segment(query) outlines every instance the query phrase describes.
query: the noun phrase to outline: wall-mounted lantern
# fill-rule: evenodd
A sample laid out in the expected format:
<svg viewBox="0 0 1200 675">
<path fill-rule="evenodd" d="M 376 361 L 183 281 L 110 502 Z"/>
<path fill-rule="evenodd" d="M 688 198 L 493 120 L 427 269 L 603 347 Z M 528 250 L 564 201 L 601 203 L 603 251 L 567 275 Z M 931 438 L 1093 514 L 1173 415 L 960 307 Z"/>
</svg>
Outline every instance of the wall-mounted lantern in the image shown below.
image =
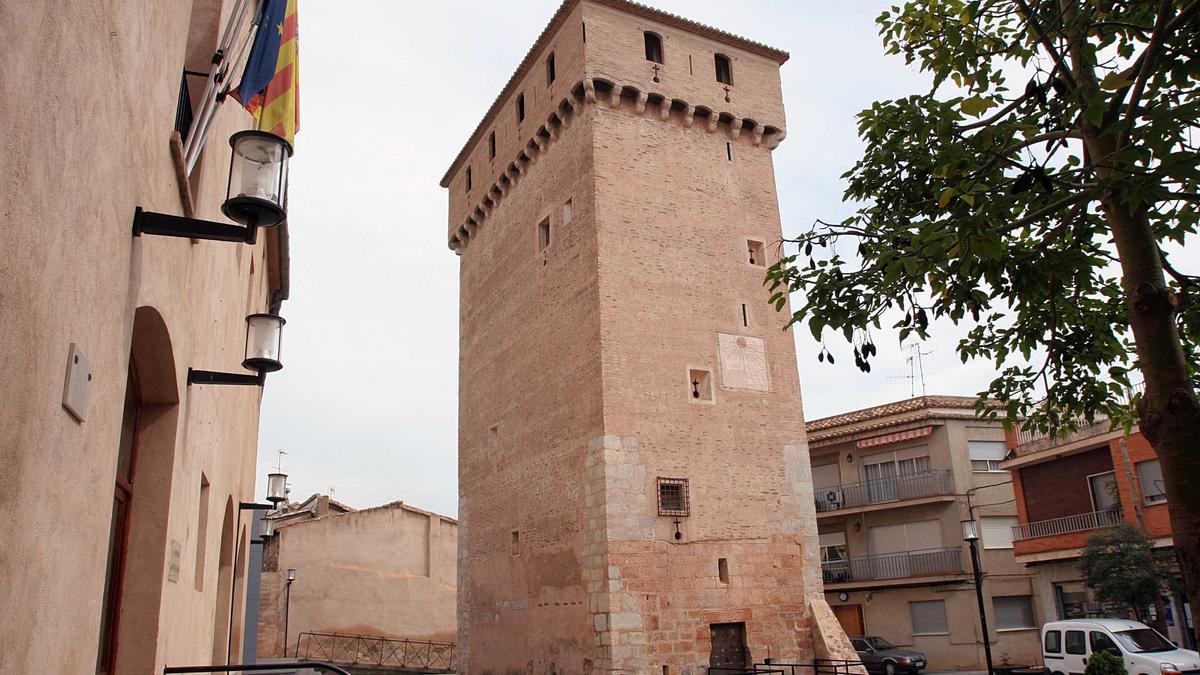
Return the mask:
<svg viewBox="0 0 1200 675">
<path fill-rule="evenodd" d="M 265 382 L 265 373 L 281 370 L 280 354 L 282 326 L 286 323 L 281 317 L 271 314 L 254 314 L 246 317 L 247 328 L 243 366 L 248 370 L 257 371 L 254 375 L 208 371 L 189 368 L 188 377 L 188 384 L 213 384 L 262 386 Z"/>
<path fill-rule="evenodd" d="M 276 505 L 287 500 L 287 474 L 279 472 L 268 473 L 267 495 L 266 499 Z"/>
<path fill-rule="evenodd" d="M 283 221 L 286 215 L 285 198 L 288 173 L 288 161 L 293 152 L 291 145 L 284 139 L 271 133 L 254 130 L 236 132 L 230 139 L 232 153 L 226 198 L 221 211 L 241 226 L 146 211 L 139 206 L 135 210 L 133 229 L 134 236 L 145 234 L 255 244 L 258 228 L 273 226 Z"/>
<path fill-rule="evenodd" d="M 268 515 L 264 515 L 260 521 L 260 539 L 264 541 L 273 536 L 275 528 L 274 525 L 274 519 Z"/>
</svg>

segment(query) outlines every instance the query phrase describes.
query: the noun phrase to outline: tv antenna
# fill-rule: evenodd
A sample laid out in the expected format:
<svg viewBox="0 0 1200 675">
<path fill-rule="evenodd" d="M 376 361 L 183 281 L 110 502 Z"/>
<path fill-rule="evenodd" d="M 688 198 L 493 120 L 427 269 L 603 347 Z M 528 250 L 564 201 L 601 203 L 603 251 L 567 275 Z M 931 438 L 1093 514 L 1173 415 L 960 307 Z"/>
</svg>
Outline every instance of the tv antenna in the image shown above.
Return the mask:
<svg viewBox="0 0 1200 675">
<path fill-rule="evenodd" d="M 907 379 L 910 384 L 910 396 L 916 398 L 916 382 L 920 380 L 922 396 L 926 396 L 926 381 L 922 357 L 933 354 L 935 350 L 925 351 L 921 350 L 921 343 L 915 341 L 901 348 L 907 355 L 905 360 L 909 371 L 907 375 L 891 376 L 895 379 Z"/>
</svg>

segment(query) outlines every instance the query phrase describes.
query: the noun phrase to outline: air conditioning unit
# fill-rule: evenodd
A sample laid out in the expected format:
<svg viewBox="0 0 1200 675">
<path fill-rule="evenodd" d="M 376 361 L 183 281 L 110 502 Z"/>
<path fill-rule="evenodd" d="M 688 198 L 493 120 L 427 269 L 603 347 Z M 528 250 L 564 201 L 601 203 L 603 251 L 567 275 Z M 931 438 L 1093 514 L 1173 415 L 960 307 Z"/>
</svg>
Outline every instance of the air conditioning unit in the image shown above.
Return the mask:
<svg viewBox="0 0 1200 675">
<path fill-rule="evenodd" d="M 822 497 L 826 509 L 829 510 L 840 508 L 843 502 L 843 497 L 841 489 L 837 488 L 832 488 L 824 490 Z"/>
</svg>

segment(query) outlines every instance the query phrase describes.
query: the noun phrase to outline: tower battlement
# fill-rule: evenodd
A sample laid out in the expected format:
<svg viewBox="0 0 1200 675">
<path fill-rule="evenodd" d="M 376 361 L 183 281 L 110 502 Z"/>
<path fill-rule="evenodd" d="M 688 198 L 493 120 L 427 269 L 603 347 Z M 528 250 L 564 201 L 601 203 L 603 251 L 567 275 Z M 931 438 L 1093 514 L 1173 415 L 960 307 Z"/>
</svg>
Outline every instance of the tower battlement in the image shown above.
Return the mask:
<svg viewBox="0 0 1200 675">
<path fill-rule="evenodd" d="M 489 109 L 439 183 L 451 191 L 448 246 L 458 254 L 498 204 L 584 106 L 599 103 L 691 127 L 697 120 L 710 134 L 722 129 L 735 141 L 742 135 L 755 145 L 765 143 L 773 150 L 786 136 L 777 67 L 788 60 L 788 53 L 678 16 L 624 0 L 568 0 L 563 3 Z M 659 39 L 659 61 L 643 58 L 647 33 Z M 716 80 L 716 57 L 726 58 L 728 66 L 726 82 Z M 627 25 L 632 17 L 640 32 Z"/>
<path fill-rule="evenodd" d="M 623 0 L 567 0 L 441 181 L 449 191 L 449 244 L 460 256 L 459 590 L 459 665 L 463 673 L 659 673 L 700 675 L 707 666 L 746 665 L 769 656 L 795 663 L 855 656 L 823 597 L 812 489 L 794 346 L 761 281 L 782 237 L 771 155 L 786 129 L 778 69 L 787 53 Z"/>
</svg>

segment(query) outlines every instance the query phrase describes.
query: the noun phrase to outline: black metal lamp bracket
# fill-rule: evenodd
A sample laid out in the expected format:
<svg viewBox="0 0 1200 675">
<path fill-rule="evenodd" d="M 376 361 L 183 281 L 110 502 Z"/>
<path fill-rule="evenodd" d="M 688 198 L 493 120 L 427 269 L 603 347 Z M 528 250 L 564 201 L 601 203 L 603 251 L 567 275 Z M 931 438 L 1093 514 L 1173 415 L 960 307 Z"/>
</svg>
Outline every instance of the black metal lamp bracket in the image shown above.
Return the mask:
<svg viewBox="0 0 1200 675">
<path fill-rule="evenodd" d="M 257 238 L 258 227 L 253 224 L 245 226 L 214 222 L 154 212 L 146 211 L 139 206 L 135 210 L 133 225 L 133 236 L 138 237 L 144 234 L 254 244 Z"/>
<path fill-rule="evenodd" d="M 188 386 L 195 384 L 230 385 L 257 386 L 265 386 L 265 372 L 260 371 L 256 374 L 243 374 L 219 372 L 193 369 L 189 367 L 187 382 Z"/>
</svg>

